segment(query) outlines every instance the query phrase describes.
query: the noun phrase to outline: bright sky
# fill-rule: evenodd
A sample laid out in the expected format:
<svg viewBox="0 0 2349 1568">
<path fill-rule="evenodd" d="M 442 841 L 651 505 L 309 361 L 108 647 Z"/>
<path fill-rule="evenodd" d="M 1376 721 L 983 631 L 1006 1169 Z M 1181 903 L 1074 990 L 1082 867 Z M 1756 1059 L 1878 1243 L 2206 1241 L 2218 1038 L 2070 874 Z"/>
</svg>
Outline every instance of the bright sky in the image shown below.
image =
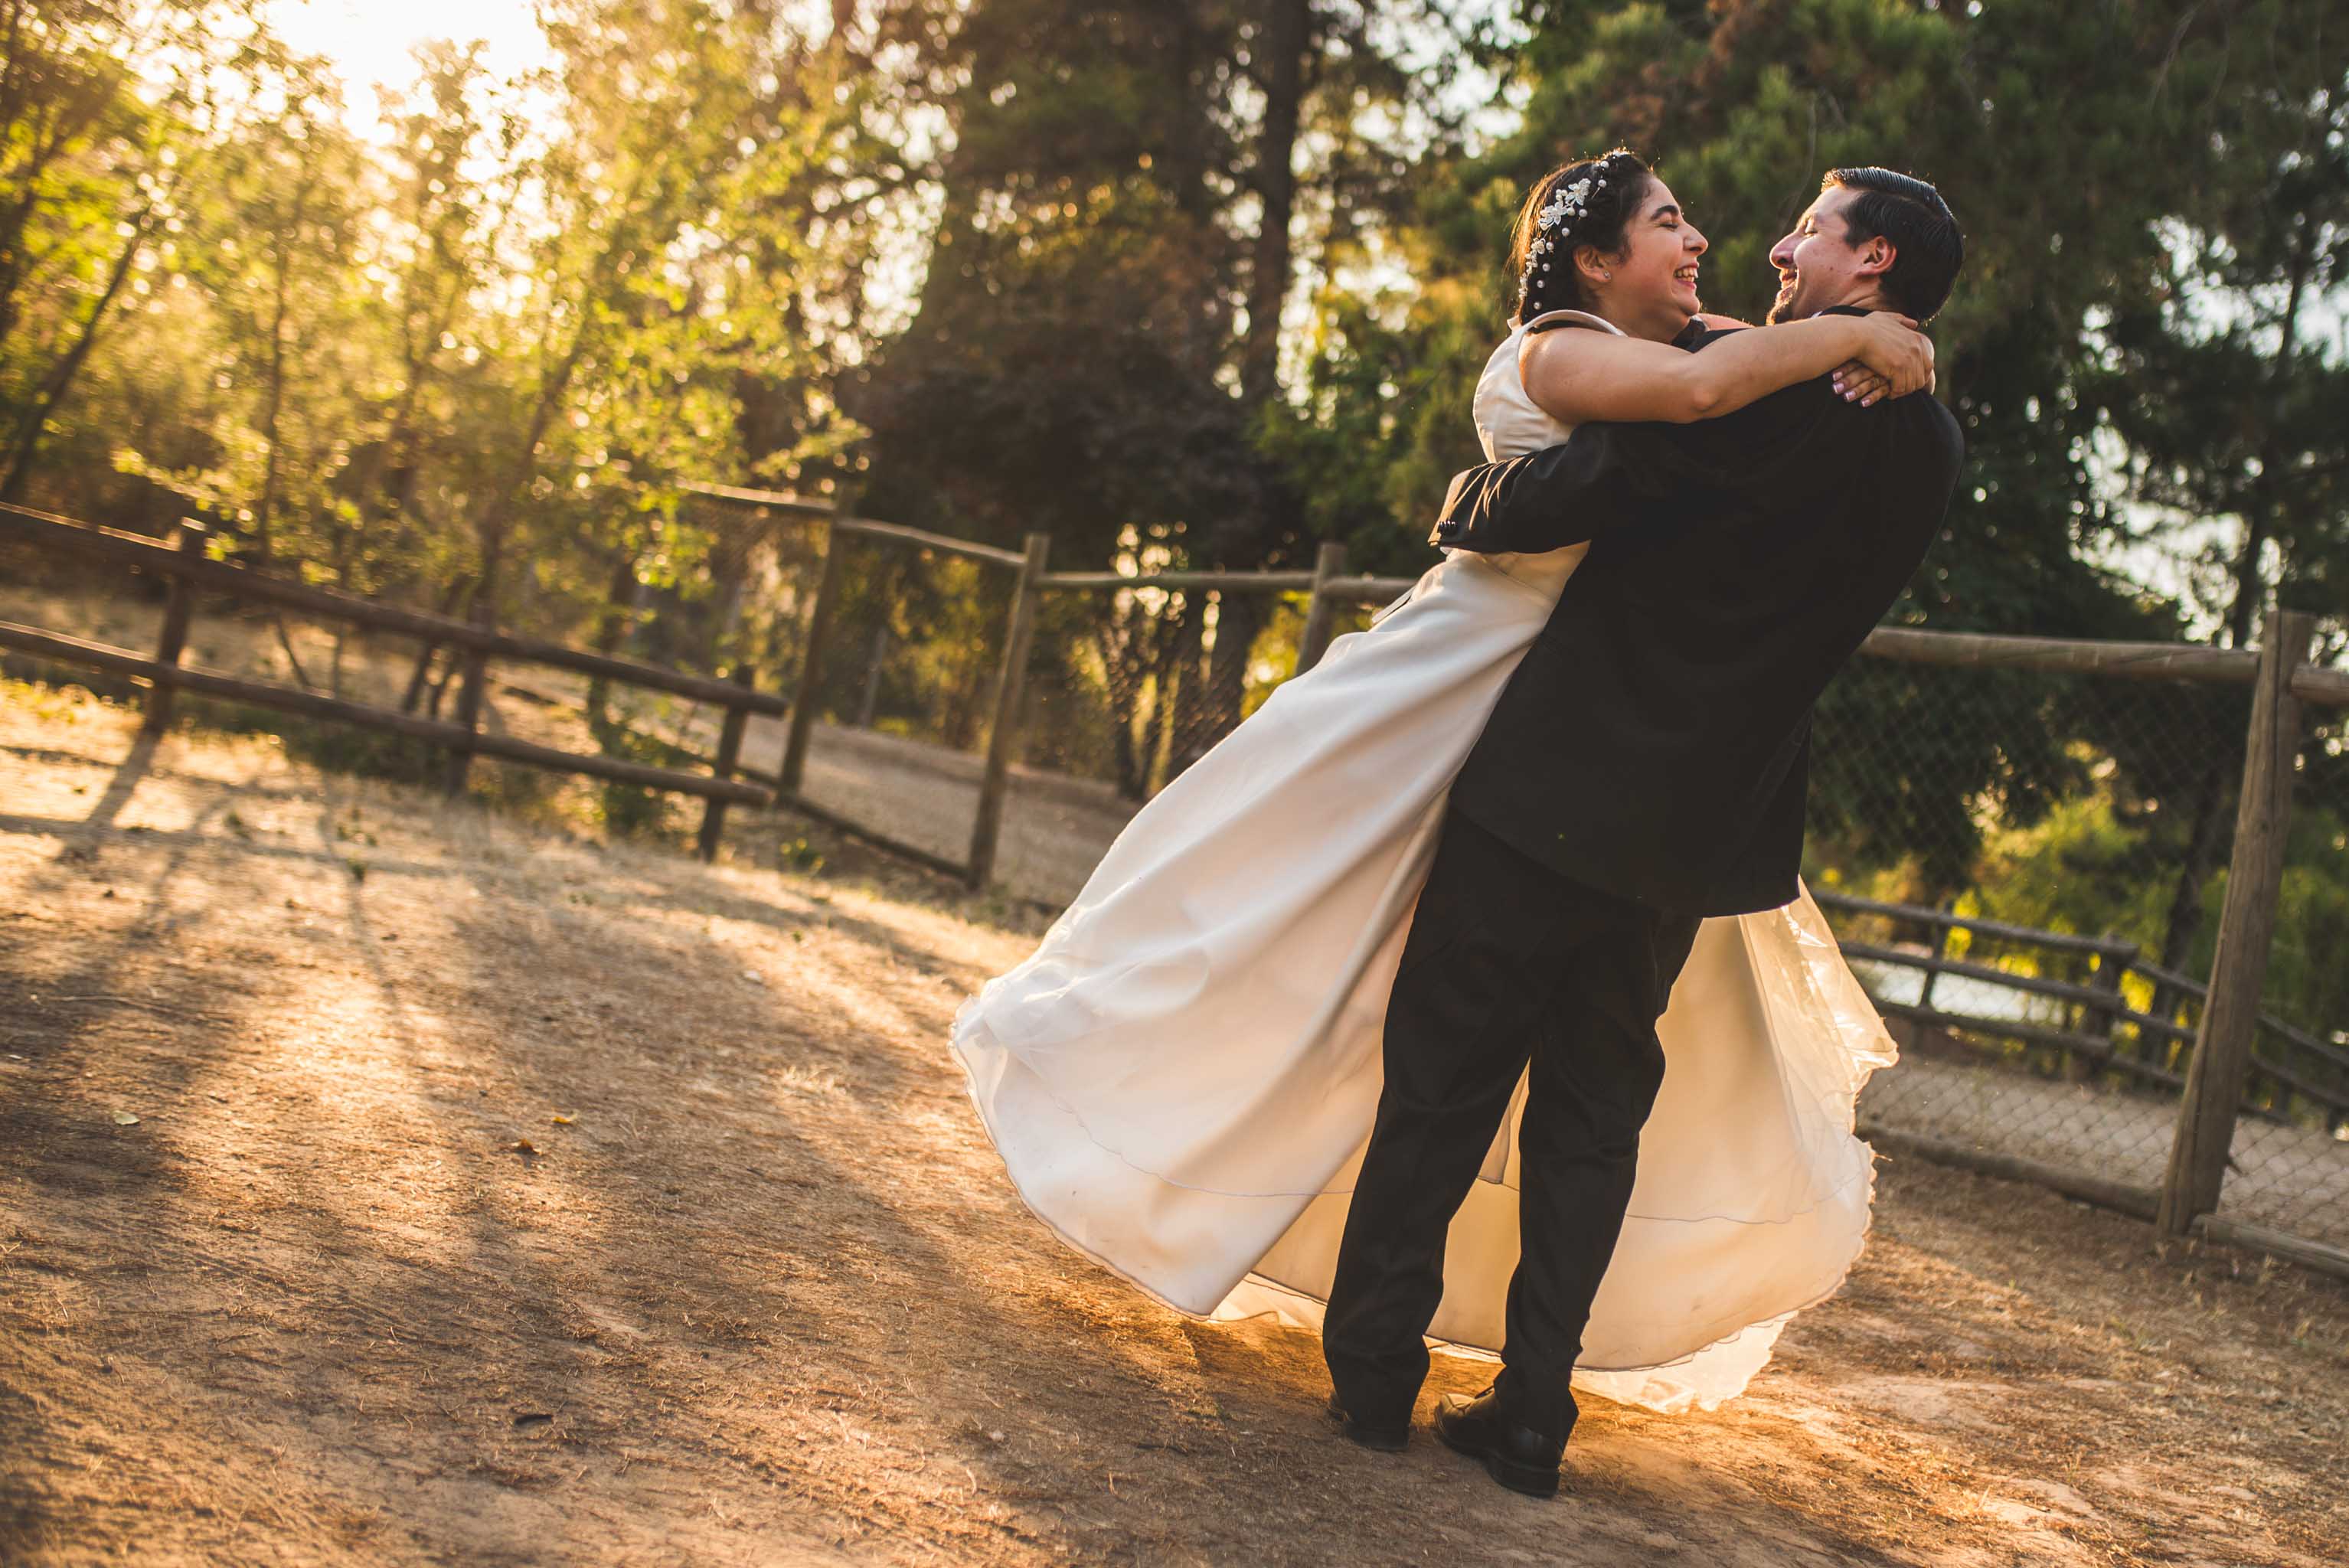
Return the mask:
<svg viewBox="0 0 2349 1568">
<path fill-rule="evenodd" d="M 510 76 L 544 63 L 547 57 L 532 0 L 272 0 L 270 13 L 276 31 L 295 48 L 331 57 L 337 63 L 348 91 L 350 118 L 355 126 L 372 124 L 375 108 L 369 88 L 378 83 L 403 86 L 416 75 L 410 48 L 429 38 L 487 42 L 487 66 L 495 76 Z"/>
</svg>

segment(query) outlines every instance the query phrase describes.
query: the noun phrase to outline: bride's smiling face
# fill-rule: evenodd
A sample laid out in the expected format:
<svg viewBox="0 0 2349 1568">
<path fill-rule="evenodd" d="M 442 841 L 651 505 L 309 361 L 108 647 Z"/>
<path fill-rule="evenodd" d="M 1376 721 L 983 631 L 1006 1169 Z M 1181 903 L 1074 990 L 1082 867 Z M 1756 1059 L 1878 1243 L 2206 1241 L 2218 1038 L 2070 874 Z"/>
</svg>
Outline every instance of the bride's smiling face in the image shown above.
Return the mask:
<svg viewBox="0 0 2349 1568">
<path fill-rule="evenodd" d="M 1702 309 L 1698 291 L 1700 261 L 1710 242 L 1686 216 L 1668 185 L 1651 176 L 1637 213 L 1626 226 L 1621 252 L 1609 256 L 1594 252 L 1578 257 L 1586 285 L 1609 321 L 1636 335 L 1669 341 Z"/>
</svg>

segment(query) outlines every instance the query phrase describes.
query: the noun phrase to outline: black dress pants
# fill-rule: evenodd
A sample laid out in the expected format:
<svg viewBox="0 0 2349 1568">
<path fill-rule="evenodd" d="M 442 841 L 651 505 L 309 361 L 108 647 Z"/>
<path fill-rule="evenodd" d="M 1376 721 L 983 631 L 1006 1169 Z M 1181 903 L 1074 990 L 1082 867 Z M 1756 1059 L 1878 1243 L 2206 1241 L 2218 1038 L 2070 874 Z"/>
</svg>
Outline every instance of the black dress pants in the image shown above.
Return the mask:
<svg viewBox="0 0 2349 1568">
<path fill-rule="evenodd" d="M 1619 1236 L 1634 1179 L 1639 1136 L 1661 1083 L 1665 1064 L 1654 1026 L 1693 943 L 1700 918 L 1666 913 L 1566 880 L 1455 812 L 1447 816 L 1392 994 L 1383 1042 L 1385 1082 L 1340 1251 L 1324 1326 L 1325 1355 L 1339 1399 L 1358 1420 L 1407 1420 L 1429 1366 L 1423 1337 L 1441 1299 L 1446 1233 L 1492 1143 L 1521 1074 L 1531 1071 L 1521 1123 L 1520 1261 L 1508 1290 L 1501 1398 L 1524 1424 L 1562 1439 L 1576 1416 L 1568 1385 L 1596 1293 Z"/>
</svg>

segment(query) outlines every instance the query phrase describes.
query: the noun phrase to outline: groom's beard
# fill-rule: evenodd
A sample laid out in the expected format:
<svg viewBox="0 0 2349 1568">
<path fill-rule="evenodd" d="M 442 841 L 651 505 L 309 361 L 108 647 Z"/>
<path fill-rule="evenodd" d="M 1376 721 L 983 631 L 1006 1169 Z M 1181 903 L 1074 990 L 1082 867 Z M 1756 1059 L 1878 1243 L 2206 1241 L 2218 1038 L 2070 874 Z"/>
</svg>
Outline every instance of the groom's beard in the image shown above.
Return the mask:
<svg viewBox="0 0 2349 1568">
<path fill-rule="evenodd" d="M 1782 284 L 1764 319 L 1766 325 L 1806 319 L 1816 315 L 1834 302 L 1814 297 L 1817 290 L 1806 288 L 1803 277 L 1798 273 L 1790 284 Z"/>
</svg>

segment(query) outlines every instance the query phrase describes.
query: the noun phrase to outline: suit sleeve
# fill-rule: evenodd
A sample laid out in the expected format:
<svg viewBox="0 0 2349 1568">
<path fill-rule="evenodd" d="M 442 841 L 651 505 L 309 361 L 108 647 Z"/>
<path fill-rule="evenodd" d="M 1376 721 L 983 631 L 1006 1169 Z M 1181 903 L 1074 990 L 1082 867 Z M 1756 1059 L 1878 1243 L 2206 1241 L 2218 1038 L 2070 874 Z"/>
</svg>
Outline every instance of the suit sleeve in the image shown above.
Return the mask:
<svg viewBox="0 0 2349 1568">
<path fill-rule="evenodd" d="M 1565 443 L 1518 458 L 1464 470 L 1454 478 L 1431 542 L 1477 552 L 1540 552 L 1584 542 L 1609 531 L 1684 514 L 1688 509 L 1727 501 L 1760 509 L 1796 505 L 1828 472 L 1865 412 L 1836 397 L 1825 378 L 1783 389 L 1723 418 L 1689 424 L 1587 424 Z"/>
</svg>

